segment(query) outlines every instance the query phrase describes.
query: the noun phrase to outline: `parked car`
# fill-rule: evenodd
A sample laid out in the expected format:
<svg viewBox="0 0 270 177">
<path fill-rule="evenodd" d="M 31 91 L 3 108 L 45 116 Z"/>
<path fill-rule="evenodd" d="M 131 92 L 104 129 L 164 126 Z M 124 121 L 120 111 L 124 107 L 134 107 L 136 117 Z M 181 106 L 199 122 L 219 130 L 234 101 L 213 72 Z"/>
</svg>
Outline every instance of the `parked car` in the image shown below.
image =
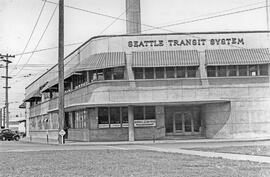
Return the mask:
<svg viewBox="0 0 270 177">
<path fill-rule="evenodd" d="M 0 135 L 0 139 L 3 141 L 7 140 L 11 141 L 9 140 L 14 140 L 18 141 L 20 139 L 20 135 L 17 133 L 9 129 L 3 129 L 5 130 L 1 130 Z"/>
</svg>

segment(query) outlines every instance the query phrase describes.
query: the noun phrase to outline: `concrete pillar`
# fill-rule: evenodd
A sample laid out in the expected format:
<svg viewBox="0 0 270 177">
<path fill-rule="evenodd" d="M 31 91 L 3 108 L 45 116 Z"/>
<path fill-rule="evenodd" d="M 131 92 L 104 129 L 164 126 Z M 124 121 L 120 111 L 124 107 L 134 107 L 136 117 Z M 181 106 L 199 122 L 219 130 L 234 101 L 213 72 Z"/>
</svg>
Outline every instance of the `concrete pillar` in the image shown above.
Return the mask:
<svg viewBox="0 0 270 177">
<path fill-rule="evenodd" d="M 205 65 L 206 62 L 205 51 L 200 51 L 199 54 L 199 58 L 200 64 L 199 69 L 200 75 L 202 86 L 207 86 L 209 85 L 208 81 L 206 68 Z"/>
<path fill-rule="evenodd" d="M 129 129 L 128 128 L 129 135 L 129 141 L 133 141 L 135 140 L 134 125 L 134 117 L 133 106 L 128 106 L 128 119 Z"/>
<path fill-rule="evenodd" d="M 140 34 L 141 32 L 141 19 L 140 4 L 140 0 L 126 0 L 126 20 L 127 18 L 126 25 L 126 33 L 129 34 Z"/>
</svg>

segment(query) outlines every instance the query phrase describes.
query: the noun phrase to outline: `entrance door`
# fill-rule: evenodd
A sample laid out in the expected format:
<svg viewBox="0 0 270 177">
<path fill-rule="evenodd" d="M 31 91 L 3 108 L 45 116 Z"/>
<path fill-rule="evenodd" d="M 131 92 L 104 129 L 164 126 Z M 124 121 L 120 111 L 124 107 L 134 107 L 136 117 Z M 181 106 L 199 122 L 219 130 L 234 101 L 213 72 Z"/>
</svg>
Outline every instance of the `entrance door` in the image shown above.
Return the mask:
<svg viewBox="0 0 270 177">
<path fill-rule="evenodd" d="M 191 135 L 194 131 L 193 122 L 193 118 L 191 113 L 189 112 L 177 112 L 174 114 L 173 121 L 173 133 L 181 134 L 186 135 Z"/>
</svg>

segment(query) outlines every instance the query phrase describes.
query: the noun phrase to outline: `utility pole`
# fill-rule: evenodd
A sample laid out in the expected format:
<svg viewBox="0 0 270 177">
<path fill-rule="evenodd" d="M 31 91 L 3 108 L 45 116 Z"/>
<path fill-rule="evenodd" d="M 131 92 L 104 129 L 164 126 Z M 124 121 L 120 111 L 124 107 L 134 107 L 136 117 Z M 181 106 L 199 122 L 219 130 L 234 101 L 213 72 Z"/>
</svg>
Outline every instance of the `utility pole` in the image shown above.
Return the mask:
<svg viewBox="0 0 270 177">
<path fill-rule="evenodd" d="M 268 0 L 266 0 L 266 13 L 267 27 L 267 31 L 269 31 L 269 4 Z"/>
<path fill-rule="evenodd" d="M 9 109 L 8 94 L 8 89 L 12 87 L 9 87 L 8 84 L 8 79 L 10 79 L 12 78 L 8 76 L 8 64 L 11 63 L 13 63 L 8 59 L 11 58 L 15 58 L 15 56 L 14 55 L 10 55 L 8 54 L 4 55 L 0 54 L 1 61 L 4 61 L 6 64 L 6 75 L 1 77 L 6 79 L 6 86 L 2 88 L 5 88 L 6 92 L 5 102 L 6 116 L 5 114 L 6 118 L 5 116 L 6 124 L 6 128 L 9 128 Z"/>
<path fill-rule="evenodd" d="M 64 109 L 64 0 L 59 0 L 59 34 L 58 53 L 58 72 L 59 88 L 58 86 L 59 94 L 59 101 L 58 108 L 59 110 L 58 115 L 59 133 L 58 138 L 59 144 L 63 144 L 64 143 L 63 138 L 64 137 L 60 135 L 60 130 L 61 132 L 64 128 L 64 114 L 65 116 Z"/>
</svg>

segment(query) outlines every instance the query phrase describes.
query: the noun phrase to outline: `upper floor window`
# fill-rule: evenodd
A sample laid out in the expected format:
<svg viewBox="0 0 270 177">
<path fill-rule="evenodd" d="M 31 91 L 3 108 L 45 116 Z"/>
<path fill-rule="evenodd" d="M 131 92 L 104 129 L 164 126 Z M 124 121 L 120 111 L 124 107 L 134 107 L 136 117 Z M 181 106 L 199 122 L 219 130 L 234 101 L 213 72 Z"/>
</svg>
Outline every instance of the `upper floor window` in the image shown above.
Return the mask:
<svg viewBox="0 0 270 177">
<path fill-rule="evenodd" d="M 268 70 L 269 64 L 262 64 L 260 65 L 238 65 L 220 66 L 208 66 L 207 69 L 207 76 L 210 77 L 222 77 L 241 76 L 267 76 L 268 74 Z"/>
<path fill-rule="evenodd" d="M 174 78 L 178 78 L 193 77 L 197 77 L 198 66 L 186 66 L 188 67 L 182 66 L 184 67 L 156 67 L 138 68 L 133 68 L 134 76 L 135 79 L 158 79 L 169 78 L 167 79 Z"/>
</svg>

